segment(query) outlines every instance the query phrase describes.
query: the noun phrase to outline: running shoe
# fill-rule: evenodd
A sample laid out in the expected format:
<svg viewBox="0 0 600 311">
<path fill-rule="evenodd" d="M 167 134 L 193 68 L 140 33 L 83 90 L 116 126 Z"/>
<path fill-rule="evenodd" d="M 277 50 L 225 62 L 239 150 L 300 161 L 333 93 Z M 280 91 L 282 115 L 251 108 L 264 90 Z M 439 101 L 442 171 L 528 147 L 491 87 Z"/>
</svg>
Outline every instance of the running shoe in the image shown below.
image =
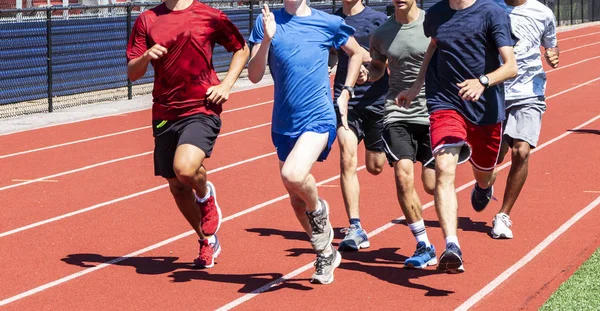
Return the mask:
<svg viewBox="0 0 600 311">
<path fill-rule="evenodd" d="M 437 265 L 437 258 L 435 248 L 433 245 L 427 247 L 425 242 L 418 242 L 417 245 L 416 250 L 410 258 L 406 259 L 404 267 L 406 268 L 423 269 L 428 266 Z"/>
<path fill-rule="evenodd" d="M 365 230 L 359 226 L 353 224 L 348 228 L 342 229 L 342 233 L 345 233 L 345 237 L 340 243 L 338 250 L 341 251 L 357 251 L 362 248 L 366 248 L 370 247 L 370 243 L 367 234 Z"/>
<path fill-rule="evenodd" d="M 214 186 L 210 181 L 206 183 L 209 193 L 209 198 L 205 202 L 201 203 L 197 197 L 197 204 L 201 212 L 201 227 L 202 231 L 205 236 L 211 236 L 215 234 L 219 229 L 222 221 L 222 213 L 220 208 L 217 202 L 216 195 L 216 190 Z"/>
</svg>

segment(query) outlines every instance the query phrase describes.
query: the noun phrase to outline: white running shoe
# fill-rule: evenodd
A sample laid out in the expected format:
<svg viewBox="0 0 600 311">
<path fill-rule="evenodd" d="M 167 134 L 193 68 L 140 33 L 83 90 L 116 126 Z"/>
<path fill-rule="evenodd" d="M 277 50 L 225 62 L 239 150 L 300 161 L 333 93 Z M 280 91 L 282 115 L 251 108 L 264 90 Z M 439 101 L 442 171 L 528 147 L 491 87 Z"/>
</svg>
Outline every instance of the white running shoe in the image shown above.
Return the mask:
<svg viewBox="0 0 600 311">
<path fill-rule="evenodd" d="M 492 222 L 493 226 L 492 231 L 491 229 L 491 234 L 494 239 L 513 239 L 513 234 L 510 228 L 512 226 L 512 222 L 507 214 L 503 213 L 498 213 L 494 218 Z"/>
</svg>

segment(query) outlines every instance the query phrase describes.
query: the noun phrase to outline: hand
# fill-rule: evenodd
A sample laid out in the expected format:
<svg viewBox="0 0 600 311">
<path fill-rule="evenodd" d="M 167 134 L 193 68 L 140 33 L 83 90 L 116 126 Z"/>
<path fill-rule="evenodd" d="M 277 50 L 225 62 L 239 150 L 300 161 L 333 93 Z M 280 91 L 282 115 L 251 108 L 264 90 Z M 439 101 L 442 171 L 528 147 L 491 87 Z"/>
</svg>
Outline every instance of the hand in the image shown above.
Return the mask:
<svg viewBox="0 0 600 311">
<path fill-rule="evenodd" d="M 544 55 L 547 63 L 553 68 L 557 68 L 559 63 L 559 57 L 557 53 L 555 52 L 554 48 L 548 48 L 550 49 L 546 49 L 546 51 Z"/>
<path fill-rule="evenodd" d="M 418 95 L 420 90 L 414 90 L 413 87 L 410 88 L 399 93 L 397 97 L 395 99 L 395 104 L 399 106 L 399 107 L 408 108 L 411 104 L 413 99 Z"/>
<path fill-rule="evenodd" d="M 274 16 L 270 11 L 268 5 L 264 4 L 262 9 L 263 19 L 264 39 L 270 40 L 274 37 L 276 30 L 276 24 Z"/>
<path fill-rule="evenodd" d="M 206 93 L 207 97 L 206 100 L 211 103 L 218 104 L 220 105 L 226 102 L 228 99 L 231 88 L 231 86 L 224 84 L 220 84 L 213 86 L 209 87 Z"/>
<path fill-rule="evenodd" d="M 363 84 L 367 82 L 368 82 L 369 70 L 363 65 L 362 64 L 359 73 L 359 75 L 357 79 L 357 84 Z"/>
<path fill-rule="evenodd" d="M 340 95 L 337 100 L 338 109 L 340 114 L 340 118 L 343 126 L 345 130 L 349 130 L 347 118 L 348 118 L 348 103 L 350 96 L 348 91 L 343 89 Z"/>
<path fill-rule="evenodd" d="M 152 60 L 156 60 L 160 58 L 166 54 L 167 53 L 167 49 L 159 44 L 155 44 L 143 54 L 144 59 L 148 60 L 148 61 Z"/>
<path fill-rule="evenodd" d="M 458 94 L 464 100 L 469 100 L 474 102 L 478 101 L 485 88 L 479 81 L 478 79 L 469 79 L 457 84 L 461 89 Z"/>
</svg>

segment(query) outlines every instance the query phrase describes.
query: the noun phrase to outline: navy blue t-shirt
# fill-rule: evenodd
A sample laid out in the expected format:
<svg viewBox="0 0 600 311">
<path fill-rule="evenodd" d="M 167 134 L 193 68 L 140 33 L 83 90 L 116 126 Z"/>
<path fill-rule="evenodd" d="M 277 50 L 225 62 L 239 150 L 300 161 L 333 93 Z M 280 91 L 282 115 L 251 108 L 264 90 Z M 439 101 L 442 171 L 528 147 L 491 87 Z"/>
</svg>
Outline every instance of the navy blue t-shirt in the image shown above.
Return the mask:
<svg viewBox="0 0 600 311">
<path fill-rule="evenodd" d="M 378 27 L 384 23 L 388 18 L 384 13 L 376 11 L 369 7 L 365 7 L 361 12 L 355 15 L 349 16 L 344 15 L 342 9 L 337 10 L 334 14 L 343 18 L 348 25 L 353 27 L 356 31 L 353 36 L 363 48 L 369 51 L 371 33 Z M 355 97 L 349 100 L 349 105 L 359 105 L 363 106 L 372 105 L 383 105 L 388 88 L 388 76 L 387 70 L 383 77 L 378 81 L 355 86 Z M 348 69 L 349 57 L 342 49 L 337 50 L 338 56 L 338 63 L 336 73 L 334 80 L 334 103 L 335 103 L 344 86 Z"/>
<path fill-rule="evenodd" d="M 491 73 L 501 66 L 501 61 L 498 49 L 504 46 L 514 46 L 517 41 L 512 33 L 509 16 L 495 3 L 491 0 L 478 0 L 471 6 L 462 10 L 454 10 L 450 8 L 448 0 L 442 0 L 431 7 L 427 12 L 424 23 L 424 29 L 425 35 L 436 39 L 437 49 L 429 64 L 426 76 L 426 95 L 429 112 L 448 109 L 457 111 L 474 124 L 487 125 L 498 123 L 505 119 L 504 104 L 504 87 L 503 83 L 490 87 L 484 91 L 479 100 L 475 102 L 464 100 L 458 95 L 460 88 L 456 85 L 468 79 L 475 79 L 482 75 Z"/>
</svg>

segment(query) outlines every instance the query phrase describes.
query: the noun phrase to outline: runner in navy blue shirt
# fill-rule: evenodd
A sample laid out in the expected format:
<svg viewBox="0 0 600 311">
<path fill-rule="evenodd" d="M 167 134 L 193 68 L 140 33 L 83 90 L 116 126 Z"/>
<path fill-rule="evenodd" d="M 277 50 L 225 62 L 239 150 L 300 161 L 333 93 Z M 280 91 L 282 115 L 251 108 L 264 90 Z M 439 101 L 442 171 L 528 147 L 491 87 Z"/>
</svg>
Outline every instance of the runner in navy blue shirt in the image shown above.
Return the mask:
<svg viewBox="0 0 600 311">
<path fill-rule="evenodd" d="M 343 48 L 350 56 L 348 71 L 343 90 L 337 100 L 340 111 L 342 125 L 347 129 L 347 106 L 360 70 L 362 59 L 362 52 L 360 47 L 352 36 L 354 29 L 346 24 L 342 18 L 308 7 L 305 0 L 284 0 L 284 8 L 271 12 L 266 4 L 256 22 L 249 39 L 253 45 L 248 70 L 248 79 L 257 84 L 264 75 L 267 61 L 274 81 L 275 94 L 272 118 L 272 141 L 275 146 L 280 163 L 282 181 L 289 194 L 292 206 L 298 219 L 310 237 L 313 248 L 318 254 L 311 282 L 325 284 L 332 283 L 334 269 L 340 264 L 341 255 L 331 244 L 335 233 L 329 219 L 330 208 L 326 201 L 319 198 L 315 180 L 310 171 L 315 162 L 325 160 L 336 136 L 336 118 L 333 106 L 328 69 L 329 48 Z"/>
<path fill-rule="evenodd" d="M 359 202 L 360 186 L 357 173 L 358 159 L 358 144 L 364 139 L 365 153 L 365 165 L 368 172 L 374 175 L 381 173 L 386 161 L 382 136 L 385 98 L 388 90 L 388 75 L 373 83 L 366 83 L 355 86 L 354 97 L 349 100 L 348 109 L 348 125 L 350 130 L 346 130 L 342 125 L 339 110 L 335 102 L 343 90 L 348 71 L 349 55 L 339 48 L 333 56 L 337 56 L 337 68 L 334 81 L 334 103 L 338 121 L 337 137 L 340 149 L 341 189 L 350 226 L 344 229 L 345 236 L 337 248 L 341 251 L 356 251 L 362 248 L 366 248 L 370 245 L 366 231 L 362 228 L 359 211 Z M 343 18 L 348 25 L 356 29 L 354 36 L 364 50 L 363 63 L 367 64 L 371 59 L 369 52 L 371 34 L 388 19 L 386 15 L 362 4 L 360 0 L 344 0 L 342 7 L 333 14 Z"/>
<path fill-rule="evenodd" d="M 427 11 L 424 26 L 425 35 L 432 38 L 429 49 L 434 51 L 430 61 L 422 66 L 427 69 L 425 83 L 427 103 L 430 114 L 430 132 L 436 170 L 435 204 L 446 241 L 446 249 L 440 257 L 438 269 L 451 273 L 464 272 L 461 251 L 457 236 L 457 213 L 458 207 L 454 184 L 456 165 L 470 159 L 477 182 L 471 196 L 471 201 L 475 210 L 482 211 L 492 199 L 496 164 L 501 142 L 502 122 L 505 118 L 503 82 L 518 74 L 513 48 L 517 41 L 512 32 L 508 15 L 491 0 L 441 0 Z"/>
</svg>

